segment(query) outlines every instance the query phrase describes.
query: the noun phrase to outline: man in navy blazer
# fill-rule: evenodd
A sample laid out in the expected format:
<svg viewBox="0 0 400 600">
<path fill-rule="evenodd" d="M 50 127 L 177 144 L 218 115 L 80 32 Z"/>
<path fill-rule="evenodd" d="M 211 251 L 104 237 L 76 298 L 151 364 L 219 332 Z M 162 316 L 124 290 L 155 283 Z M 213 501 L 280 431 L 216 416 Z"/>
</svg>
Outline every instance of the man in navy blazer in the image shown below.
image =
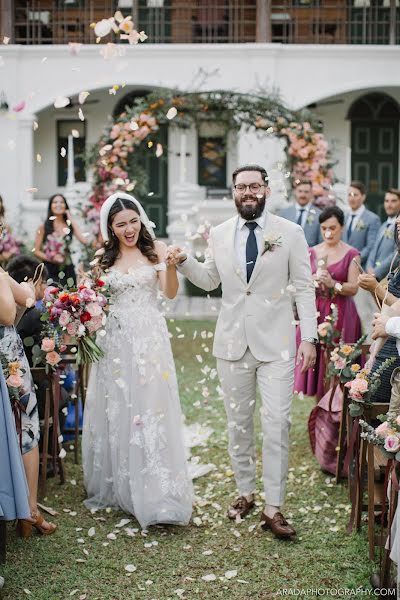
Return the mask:
<svg viewBox="0 0 400 600">
<path fill-rule="evenodd" d="M 311 181 L 306 179 L 295 181 L 294 196 L 296 201 L 288 207 L 280 211 L 279 215 L 299 225 L 303 228 L 308 246 L 314 246 L 321 242 L 322 238 L 320 230 L 319 217 L 321 211 L 312 204 L 313 198 Z"/>
<path fill-rule="evenodd" d="M 366 265 L 366 269 L 368 273 L 374 275 L 378 281 L 382 280 L 388 274 L 393 256 L 396 250 L 396 246 L 394 237 L 396 216 L 400 213 L 400 190 L 391 188 L 386 192 L 384 200 L 384 208 L 388 219 L 383 223 L 379 230 L 375 243 L 369 255 Z"/>
<path fill-rule="evenodd" d="M 348 195 L 348 202 L 350 209 L 346 222 L 342 240 L 360 251 L 361 261 L 362 265 L 365 266 L 376 240 L 381 223 L 379 217 L 365 207 L 366 193 L 365 185 L 359 181 L 353 181 L 350 185 Z"/>
</svg>

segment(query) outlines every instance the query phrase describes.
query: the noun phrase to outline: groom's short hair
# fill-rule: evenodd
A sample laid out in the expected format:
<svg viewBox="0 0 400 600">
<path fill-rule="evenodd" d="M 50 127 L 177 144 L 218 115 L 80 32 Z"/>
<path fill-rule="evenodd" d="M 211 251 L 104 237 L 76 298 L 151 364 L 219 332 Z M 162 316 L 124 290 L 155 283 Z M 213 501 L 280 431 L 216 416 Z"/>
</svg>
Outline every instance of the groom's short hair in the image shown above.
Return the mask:
<svg viewBox="0 0 400 600">
<path fill-rule="evenodd" d="M 268 186 L 269 177 L 268 179 L 268 176 L 267 171 L 262 167 L 258 165 L 254 164 L 250 164 L 248 165 L 244 165 L 237 168 L 233 171 L 232 176 L 233 184 L 235 184 L 236 178 L 239 173 L 247 171 L 251 171 L 258 172 L 260 173 L 262 178 Z"/>
</svg>

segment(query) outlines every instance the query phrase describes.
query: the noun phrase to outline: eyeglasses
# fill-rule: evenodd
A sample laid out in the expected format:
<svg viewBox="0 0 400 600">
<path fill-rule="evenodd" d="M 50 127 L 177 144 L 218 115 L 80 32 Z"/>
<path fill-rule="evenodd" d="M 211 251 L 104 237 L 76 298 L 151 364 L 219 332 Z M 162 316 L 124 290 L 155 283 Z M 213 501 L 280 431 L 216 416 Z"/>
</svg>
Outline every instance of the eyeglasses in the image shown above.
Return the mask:
<svg viewBox="0 0 400 600">
<path fill-rule="evenodd" d="M 264 188 L 265 186 L 264 184 L 260 184 L 255 182 L 248 185 L 244 184 L 237 184 L 233 186 L 236 191 L 240 193 L 244 193 L 249 187 L 250 192 L 255 193 L 259 192 L 263 186 Z"/>
</svg>

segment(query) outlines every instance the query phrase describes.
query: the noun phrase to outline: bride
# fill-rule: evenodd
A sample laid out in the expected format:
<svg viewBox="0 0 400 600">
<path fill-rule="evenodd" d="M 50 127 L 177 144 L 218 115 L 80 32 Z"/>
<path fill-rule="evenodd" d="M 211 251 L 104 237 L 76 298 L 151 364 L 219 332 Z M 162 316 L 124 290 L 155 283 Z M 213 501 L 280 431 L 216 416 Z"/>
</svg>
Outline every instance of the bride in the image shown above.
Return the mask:
<svg viewBox="0 0 400 600">
<path fill-rule="evenodd" d="M 174 363 L 165 319 L 158 309 L 158 288 L 169 298 L 174 298 L 179 287 L 175 267 L 165 266 L 166 244 L 154 239 L 153 227 L 139 202 L 131 196 L 123 193 L 116 193 L 103 204 L 100 215 L 101 231 L 105 246 L 99 265 L 105 276 L 111 292 L 110 310 L 105 328 L 106 334 L 99 343 L 104 352 L 104 358 L 92 366 L 85 407 L 82 444 L 84 479 L 88 497 L 84 504 L 91 509 L 118 507 L 135 516 L 142 528 L 158 523 L 187 525 L 192 513 L 193 488 L 188 474 L 183 441 L 182 418 Z"/>
</svg>

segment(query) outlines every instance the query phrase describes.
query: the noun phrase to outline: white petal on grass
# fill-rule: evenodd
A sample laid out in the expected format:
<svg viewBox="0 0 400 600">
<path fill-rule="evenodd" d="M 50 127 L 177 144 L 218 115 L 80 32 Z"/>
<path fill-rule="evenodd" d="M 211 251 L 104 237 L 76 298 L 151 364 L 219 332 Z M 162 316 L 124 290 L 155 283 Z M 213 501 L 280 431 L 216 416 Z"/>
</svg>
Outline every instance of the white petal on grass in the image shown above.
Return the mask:
<svg viewBox="0 0 400 600">
<path fill-rule="evenodd" d="M 237 570 L 231 570 L 226 572 L 225 573 L 225 578 L 227 579 L 231 579 L 237 576 Z"/>
<path fill-rule="evenodd" d="M 208 574 L 206 575 L 201 577 L 201 579 L 207 582 L 215 581 L 217 578 L 215 574 Z"/>
<path fill-rule="evenodd" d="M 59 458 L 63 459 L 64 457 L 65 459 L 66 454 L 67 454 L 64 448 L 62 448 L 59 453 Z"/>
<path fill-rule="evenodd" d="M 116 540 L 117 539 L 115 534 L 114 533 L 111 533 L 107 534 L 107 539 L 114 540 Z"/>
<path fill-rule="evenodd" d="M 125 566 L 125 571 L 129 572 L 127 573 L 132 573 L 136 571 L 137 569 L 137 567 L 136 566 L 132 564 L 129 564 Z"/>
<path fill-rule="evenodd" d="M 96 528 L 92 527 L 88 530 L 88 537 L 92 537 L 95 536 L 95 529 Z"/>
</svg>

